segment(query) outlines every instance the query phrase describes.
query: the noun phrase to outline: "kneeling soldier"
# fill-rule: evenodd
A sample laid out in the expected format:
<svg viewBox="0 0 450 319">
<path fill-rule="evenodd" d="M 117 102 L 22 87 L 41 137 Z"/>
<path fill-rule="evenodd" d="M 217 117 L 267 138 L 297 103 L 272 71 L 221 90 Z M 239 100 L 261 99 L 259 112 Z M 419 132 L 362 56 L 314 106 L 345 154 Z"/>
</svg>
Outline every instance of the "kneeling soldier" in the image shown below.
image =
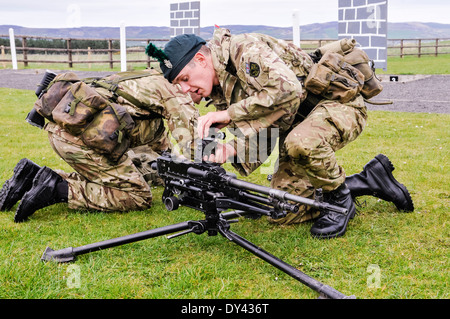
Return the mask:
<svg viewBox="0 0 450 319">
<path fill-rule="evenodd" d="M 338 163 L 335 153 L 358 137 L 366 126 L 367 110 L 363 99 L 372 97 L 380 92 L 378 84 L 366 88 L 367 79 L 373 75 L 368 63 L 359 63 L 370 68 L 360 71 L 349 62 L 357 60 L 348 53 L 353 52 L 365 62 L 364 53 L 356 48 L 353 42 L 340 42 L 315 58 L 292 44 L 266 35 L 256 33 L 233 35 L 229 30 L 218 28 L 209 43 L 196 35 L 180 35 L 173 38 L 166 45 L 163 52 L 149 52 L 153 56 L 160 59 L 160 66 L 167 81 L 181 85 L 184 92 L 194 92 L 205 98 L 210 98 L 218 111 L 208 113 L 198 119 L 197 133 L 201 139 L 211 126 L 232 128 L 236 138 L 228 143 L 222 144 L 208 160 L 220 163 L 231 161 L 241 175 L 247 176 L 266 160 L 273 147 L 272 142 L 263 143 L 266 136 L 270 141 L 272 132 L 278 132 L 280 149 L 279 166 L 271 181 L 271 186 L 304 197 L 313 198 L 317 189 L 322 189 L 324 201 L 348 209 L 346 215 L 330 211 L 319 212 L 309 207 L 302 207 L 297 214 L 287 216 L 279 223 L 296 223 L 316 219 L 310 233 L 317 238 L 331 238 L 342 236 L 346 231 L 349 220 L 354 217 L 356 210 L 353 200 L 352 185 L 358 194 L 369 192 L 393 200 L 403 209 L 412 210 L 412 202 L 405 188 L 393 179 L 390 169 L 383 166 L 384 158 L 379 156 L 360 174 L 352 179 L 353 183 L 347 184 L 345 171 Z M 383 192 L 386 188 L 394 191 L 391 196 Z"/>
<path fill-rule="evenodd" d="M 75 110 L 68 109 L 65 116 L 75 118 L 83 112 L 87 113 L 84 108 L 91 101 L 104 99 L 105 107 L 92 116 L 80 133 L 64 122 L 59 121 L 58 106 L 54 107 L 44 128 L 48 133 L 50 143 L 55 152 L 76 171 L 69 173 L 40 166 L 27 159 L 22 159 L 15 168 L 13 177 L 5 182 L 0 192 L 0 210 L 9 210 L 20 200 L 14 219 L 16 223 L 24 221 L 37 210 L 56 203 L 67 202 L 70 208 L 103 211 L 117 211 L 144 210 L 151 207 L 152 197 L 150 184 L 157 181 L 157 174 L 151 170 L 149 163 L 157 158 L 161 152 L 173 149 L 164 125 L 165 120 L 182 153 L 189 158 L 194 134 L 194 127 L 198 112 L 194 106 L 193 95 L 183 93 L 180 88 L 167 82 L 161 74 L 154 70 L 118 73 L 105 78 L 88 81 L 91 95 L 77 98 L 78 91 L 71 87 L 72 103 L 59 103 L 66 107 L 76 104 Z M 131 124 L 126 131 L 119 131 L 124 128 L 123 124 L 111 134 L 108 130 L 114 125 L 113 120 L 118 119 L 117 124 L 124 118 Z M 112 151 L 105 151 L 108 139 L 115 139 L 119 141 Z M 95 140 L 104 135 L 107 137 L 106 142 Z M 99 97 L 92 98 L 92 93 L 98 93 Z M 40 98 L 40 104 L 45 102 Z"/>
</svg>

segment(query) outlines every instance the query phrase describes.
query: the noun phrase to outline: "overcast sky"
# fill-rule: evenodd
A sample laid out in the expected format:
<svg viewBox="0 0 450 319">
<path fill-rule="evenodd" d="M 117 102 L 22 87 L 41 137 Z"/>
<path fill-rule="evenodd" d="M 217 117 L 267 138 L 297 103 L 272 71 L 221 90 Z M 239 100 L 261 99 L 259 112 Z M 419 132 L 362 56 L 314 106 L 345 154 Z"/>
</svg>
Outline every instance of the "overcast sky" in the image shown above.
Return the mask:
<svg viewBox="0 0 450 319">
<path fill-rule="evenodd" d="M 144 0 L 125 0 L 120 1 L 108 0 L 61 0 L 57 1 L 43 0 L 0 0 L 0 25 L 17 25 L 27 27 L 61 28 L 87 26 L 119 26 L 121 21 L 130 26 L 169 26 L 169 17 L 170 3 L 183 2 L 183 0 L 178 1 Z M 201 27 L 216 25 L 262 25 L 286 27 L 292 25 L 292 14 L 295 9 L 299 10 L 300 25 L 337 21 L 337 0 L 201 0 Z M 414 21 L 425 22 L 450 23 L 450 0 L 388 0 L 388 12 L 389 22 L 410 22 Z"/>
</svg>

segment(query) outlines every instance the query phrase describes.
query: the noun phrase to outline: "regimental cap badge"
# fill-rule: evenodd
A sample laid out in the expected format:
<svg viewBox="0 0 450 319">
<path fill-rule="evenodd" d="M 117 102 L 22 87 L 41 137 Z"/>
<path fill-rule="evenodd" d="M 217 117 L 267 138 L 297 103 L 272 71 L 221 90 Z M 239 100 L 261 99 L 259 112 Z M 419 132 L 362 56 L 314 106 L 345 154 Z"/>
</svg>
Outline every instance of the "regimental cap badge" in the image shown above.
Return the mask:
<svg viewBox="0 0 450 319">
<path fill-rule="evenodd" d="M 158 48 L 153 44 L 151 43 L 150 42 L 146 48 L 145 53 L 149 56 L 157 59 L 159 62 L 164 64 L 167 68 L 171 69 L 173 68 L 172 64 L 167 55 L 164 51 Z"/>
<path fill-rule="evenodd" d="M 171 60 L 165 59 L 164 62 L 164 64 L 167 68 L 172 69 L 173 67 L 171 62 L 169 61 Z"/>
</svg>

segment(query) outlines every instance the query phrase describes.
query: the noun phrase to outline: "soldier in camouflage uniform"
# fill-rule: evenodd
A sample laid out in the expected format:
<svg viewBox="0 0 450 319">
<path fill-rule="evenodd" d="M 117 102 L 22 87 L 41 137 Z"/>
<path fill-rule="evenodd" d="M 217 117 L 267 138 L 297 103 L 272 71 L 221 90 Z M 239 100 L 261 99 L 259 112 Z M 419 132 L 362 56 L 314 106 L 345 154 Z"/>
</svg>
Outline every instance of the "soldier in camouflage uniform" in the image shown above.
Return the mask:
<svg viewBox="0 0 450 319">
<path fill-rule="evenodd" d="M 141 77 L 120 82 L 120 89 L 130 95 L 140 103 L 140 108 L 120 96 L 116 102 L 125 107 L 135 122 L 135 126 L 131 133 L 130 149 L 116 162 L 111 161 L 108 157 L 87 146 L 78 136 L 72 135 L 55 123 L 49 121 L 44 128 L 49 134 L 49 141 L 55 152 L 76 171 L 69 174 L 58 169 L 57 173 L 46 167 L 41 167 L 25 158 L 16 166 L 13 178 L 6 182 L 0 193 L 0 205 L 2 210 L 10 209 L 17 201 L 21 199 L 15 215 L 15 222 L 24 221 L 37 210 L 57 202 L 67 202 L 70 208 L 106 211 L 144 210 L 151 206 L 152 198 L 150 184 L 156 181 L 158 175 L 151 170 L 149 163 L 163 151 L 170 151 L 172 147 L 164 122 L 165 118 L 168 127 L 180 148 L 180 152 L 189 154 L 194 134 L 194 124 L 198 116 L 198 112 L 190 95 L 182 92 L 179 86 L 172 85 L 165 80 L 161 73 L 154 70 L 144 70 Z M 108 100 L 112 98 L 112 92 L 100 86 L 95 90 Z M 108 83 L 128 74 L 118 73 L 103 79 Z"/>
<path fill-rule="evenodd" d="M 321 238 L 333 238 L 344 234 L 349 220 L 356 212 L 350 191 L 344 182 L 346 178 L 344 169 L 337 163 L 335 152 L 358 137 L 366 125 L 367 113 L 363 98 L 359 95 L 351 101 L 344 104 L 337 101 L 313 98 L 302 84 L 314 64 L 310 56 L 292 44 L 261 34 L 249 34 L 231 35 L 229 30 L 218 28 L 208 43 L 195 35 L 183 35 L 173 38 L 163 49 L 168 59 L 161 61 L 161 68 L 169 82 L 180 84 L 185 92 L 194 92 L 202 96 L 211 98 L 218 111 L 209 113 L 198 119 L 198 133 L 200 138 L 206 135 L 212 125 L 221 128 L 226 126 L 235 128 L 236 140 L 230 143 L 222 144 L 209 159 L 220 163 L 230 160 L 241 175 L 248 175 L 262 163 L 273 150 L 270 142 L 261 145 L 260 135 L 271 139 L 275 133 L 279 135 L 280 146 L 279 167 L 272 179 L 271 186 L 297 195 L 312 198 L 316 189 L 323 189 L 324 201 L 347 208 L 347 215 L 326 211 L 318 212 L 303 206 L 299 212 L 274 221 L 280 223 L 298 223 L 317 218 L 311 229 L 312 235 Z M 380 174 L 391 174 L 379 167 Z M 257 159 L 252 162 L 248 159 L 257 155 Z M 262 153 L 257 147 L 265 147 Z M 401 201 L 406 198 L 400 193 Z"/>
</svg>

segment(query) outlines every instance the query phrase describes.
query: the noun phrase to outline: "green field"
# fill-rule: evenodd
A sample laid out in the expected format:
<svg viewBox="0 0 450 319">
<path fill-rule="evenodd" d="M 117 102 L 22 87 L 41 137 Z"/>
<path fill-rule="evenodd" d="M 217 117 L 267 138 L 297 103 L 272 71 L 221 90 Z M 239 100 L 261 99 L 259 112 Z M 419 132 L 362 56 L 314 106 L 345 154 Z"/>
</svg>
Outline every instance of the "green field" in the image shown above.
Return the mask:
<svg viewBox="0 0 450 319">
<path fill-rule="evenodd" d="M 403 58 L 397 57 L 388 57 L 388 67 L 386 71 L 381 70 L 377 70 L 377 73 L 383 74 L 405 74 L 409 75 L 416 74 L 450 74 L 450 55 L 441 55 L 437 57 L 431 56 L 424 56 L 420 58 L 412 56 L 408 56 Z"/>
<path fill-rule="evenodd" d="M 18 224 L 13 222 L 14 210 L 0 213 L 0 298 L 25 299 L 106 299 L 115 298 L 220 299 L 224 298 L 305 299 L 317 298 L 317 294 L 295 280 L 220 236 L 212 236 L 191 234 L 169 240 L 165 236 L 81 256 L 72 264 L 43 263 L 39 260 L 47 245 L 55 249 L 79 246 L 188 220 L 196 220 L 205 217 L 199 212 L 185 207 L 168 213 L 161 202 L 162 187 L 154 187 L 154 206 L 147 211 L 122 213 L 93 213 L 71 210 L 63 204 L 47 207 L 35 213 L 28 222 Z M 351 221 L 344 237 L 332 240 L 313 239 L 309 232 L 312 223 L 290 226 L 277 226 L 269 223 L 263 218 L 259 220 L 242 219 L 230 229 L 314 278 L 346 294 L 366 299 L 449 299 L 449 235 L 450 177 L 449 173 L 450 116 L 442 114 L 425 114 L 372 111 L 369 115 L 368 125 L 359 139 L 336 154 L 348 174 L 359 172 L 365 163 L 379 153 L 388 155 L 396 167 L 393 175 L 410 189 L 416 210 L 412 213 L 398 212 L 394 205 L 371 197 L 361 197 L 357 216 Z M 0 88 L 0 185 L 11 176 L 15 164 L 22 158 L 26 157 L 41 165 L 72 171 L 53 151 L 44 132 L 26 123 L 24 119 L 35 101 L 34 91 Z M 246 180 L 268 186 L 266 175 L 257 172 Z M 232 172 L 231 165 L 225 167 Z"/>
</svg>

